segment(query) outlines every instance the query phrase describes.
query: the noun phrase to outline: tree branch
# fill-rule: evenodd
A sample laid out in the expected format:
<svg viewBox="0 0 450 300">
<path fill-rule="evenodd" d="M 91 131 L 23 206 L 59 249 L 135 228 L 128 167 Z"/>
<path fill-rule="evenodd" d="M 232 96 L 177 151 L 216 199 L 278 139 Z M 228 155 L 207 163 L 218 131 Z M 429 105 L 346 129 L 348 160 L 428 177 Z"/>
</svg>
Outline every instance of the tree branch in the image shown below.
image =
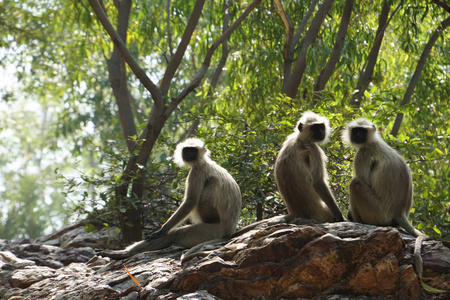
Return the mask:
<svg viewBox="0 0 450 300">
<path fill-rule="evenodd" d="M 194 90 L 199 85 L 210 65 L 212 57 L 215 51 L 224 41 L 228 39 L 231 35 L 239 26 L 245 19 L 250 13 L 262 0 L 256 0 L 252 2 L 236 21 L 222 34 L 222 36 L 217 39 L 208 50 L 205 57 L 201 67 L 195 75 L 193 79 L 188 86 L 181 91 L 179 95 L 174 98 L 166 110 L 166 114 L 170 114 L 186 96 Z"/>
<path fill-rule="evenodd" d="M 192 35 L 197 25 L 202 12 L 205 0 L 197 0 L 194 5 L 194 7 L 182 36 L 180 44 L 179 44 L 175 53 L 171 58 L 165 72 L 160 84 L 160 91 L 163 96 L 167 96 L 173 77 L 181 62 L 188 45 L 192 37 Z"/>
<path fill-rule="evenodd" d="M 155 85 L 141 68 L 129 51 L 119 35 L 114 28 L 110 22 L 107 16 L 100 5 L 98 0 L 88 0 L 94 12 L 101 23 L 107 32 L 110 36 L 114 44 L 119 52 L 143 85 L 151 94 L 155 106 L 160 107 L 164 107 L 164 103 L 160 92 L 156 85 Z"/>
<path fill-rule="evenodd" d="M 410 82 L 402 100 L 399 106 L 403 106 L 409 103 L 412 96 L 415 88 L 419 80 L 427 59 L 431 51 L 437 40 L 441 34 L 446 28 L 450 26 L 450 16 L 443 21 L 441 23 L 431 36 L 422 53 Z M 391 133 L 393 136 L 397 136 L 401 124 L 403 119 L 404 115 L 403 113 L 398 113 L 395 120 Z"/>
<path fill-rule="evenodd" d="M 167 0 L 166 9 L 167 18 L 166 21 L 167 28 L 168 42 L 170 56 L 174 55 L 173 54 L 172 39 L 172 33 L 170 23 L 170 10 L 171 0 Z"/>
<path fill-rule="evenodd" d="M 441 6 L 445 10 L 450 13 L 450 7 L 446 2 L 445 0 L 444 1 L 436 0 L 431 1 L 439 6 Z"/>
</svg>

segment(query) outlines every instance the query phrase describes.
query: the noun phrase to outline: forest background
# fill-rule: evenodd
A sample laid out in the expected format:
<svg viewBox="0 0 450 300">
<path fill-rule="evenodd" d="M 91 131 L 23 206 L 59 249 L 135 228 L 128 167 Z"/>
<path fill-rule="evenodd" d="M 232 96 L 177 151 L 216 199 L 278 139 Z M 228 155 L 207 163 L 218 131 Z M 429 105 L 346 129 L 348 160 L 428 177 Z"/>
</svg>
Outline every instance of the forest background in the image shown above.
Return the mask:
<svg viewBox="0 0 450 300">
<path fill-rule="evenodd" d="M 212 158 L 232 174 L 240 186 L 243 197 L 241 225 L 286 212 L 273 178 L 273 164 L 278 151 L 303 111 L 312 110 L 329 118 L 333 129 L 330 141 L 323 146 L 329 161 L 327 165 L 331 189 L 345 215 L 348 205 L 348 184 L 352 176 L 352 161 L 355 151 L 341 142 L 340 134 L 347 122 L 361 116 L 370 119 L 380 127 L 382 137 L 405 158 L 412 170 L 414 182 L 414 201 L 410 216 L 415 227 L 435 238 L 450 239 L 450 147 L 450 45 L 449 41 L 450 7 L 446 1 L 372 1 L 366 0 L 260 1 L 204 1 L 166 0 L 144 1 L 116 0 L 44 1 L 1 0 L 0 8 L 0 239 L 33 238 L 55 231 L 70 222 L 88 217 L 94 224 L 119 225 L 125 243 L 141 239 L 143 230 L 152 230 L 166 220 L 182 200 L 187 171 L 173 165 L 172 156 L 175 145 L 190 135 L 204 139 L 212 154 Z"/>
</svg>

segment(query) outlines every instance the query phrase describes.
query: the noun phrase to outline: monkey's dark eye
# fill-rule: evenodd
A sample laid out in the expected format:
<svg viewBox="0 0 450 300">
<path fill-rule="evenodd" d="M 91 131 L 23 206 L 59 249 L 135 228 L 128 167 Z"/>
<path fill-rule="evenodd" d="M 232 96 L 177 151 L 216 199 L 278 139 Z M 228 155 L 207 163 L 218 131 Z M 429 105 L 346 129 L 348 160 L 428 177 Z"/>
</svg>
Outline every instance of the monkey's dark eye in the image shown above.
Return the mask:
<svg viewBox="0 0 450 300">
<path fill-rule="evenodd" d="M 366 142 L 367 138 L 367 130 L 366 128 L 356 127 L 357 128 L 352 128 L 351 133 L 351 142 L 355 143 L 356 144 L 361 144 Z"/>
<path fill-rule="evenodd" d="M 198 149 L 194 147 L 184 147 L 182 151 L 182 156 L 183 160 L 187 162 L 191 162 L 196 160 L 198 155 Z"/>
<path fill-rule="evenodd" d="M 323 124 L 313 124 L 310 128 L 310 129 L 312 132 L 314 140 L 321 141 L 325 138 L 325 125 Z"/>
<path fill-rule="evenodd" d="M 302 132 L 303 126 L 302 122 L 301 124 L 300 122 L 298 125 L 298 129 L 301 133 Z"/>
</svg>

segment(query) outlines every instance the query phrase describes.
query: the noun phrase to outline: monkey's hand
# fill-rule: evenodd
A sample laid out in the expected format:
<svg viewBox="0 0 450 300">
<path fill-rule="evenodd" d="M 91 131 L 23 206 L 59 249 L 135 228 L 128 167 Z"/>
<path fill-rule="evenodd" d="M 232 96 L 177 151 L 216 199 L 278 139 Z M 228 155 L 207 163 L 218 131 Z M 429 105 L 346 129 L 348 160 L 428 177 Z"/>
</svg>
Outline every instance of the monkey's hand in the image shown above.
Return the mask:
<svg viewBox="0 0 450 300">
<path fill-rule="evenodd" d="M 158 230 L 146 236 L 145 239 L 147 241 L 159 238 L 167 234 L 166 233 L 166 232 L 161 229 Z"/>
<path fill-rule="evenodd" d="M 352 178 L 352 179 L 350 183 L 350 188 L 351 190 L 356 189 L 358 189 L 362 184 L 363 186 L 363 182 L 359 177 L 356 177 Z"/>
<path fill-rule="evenodd" d="M 371 189 L 370 185 L 362 179 L 359 177 L 353 177 L 350 184 L 350 190 L 353 191 L 364 189 Z"/>
</svg>

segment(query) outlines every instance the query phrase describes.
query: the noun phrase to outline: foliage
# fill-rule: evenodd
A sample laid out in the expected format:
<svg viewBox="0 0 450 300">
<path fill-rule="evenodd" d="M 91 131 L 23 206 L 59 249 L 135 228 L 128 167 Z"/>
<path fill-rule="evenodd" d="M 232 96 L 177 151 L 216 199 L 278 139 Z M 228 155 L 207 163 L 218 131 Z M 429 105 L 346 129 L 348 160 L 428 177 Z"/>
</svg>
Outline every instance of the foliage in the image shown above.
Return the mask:
<svg viewBox="0 0 450 300">
<path fill-rule="evenodd" d="M 71 202 L 67 201 L 61 194 L 63 187 L 58 180 L 58 173 L 71 166 L 73 168 L 75 161 L 71 160 L 69 148 L 59 148 L 59 142 L 51 128 L 52 120 L 48 115 L 52 108 L 48 102 L 46 106 L 39 103 L 26 102 L 27 108 L 22 98 L 11 103 L 0 103 L 0 123 L 2 130 L 0 134 L 0 182 L 2 186 L 0 190 L 0 238 L 35 238 L 44 234 L 48 234 L 66 224 L 71 214 Z"/>
<path fill-rule="evenodd" d="M 1 141 L 2 149 L 46 149 L 41 153 L 58 155 L 60 149 L 65 149 L 80 161 L 78 168 L 82 173 L 82 181 L 73 179 L 73 164 L 50 164 L 35 174 L 28 168 L 13 168 L 16 156 L 3 150 L 2 165 L 2 203 L 9 207 L 0 212 L 4 229 L 7 215 L 23 216 L 30 207 L 36 208 L 32 216 L 40 220 L 51 220 L 44 212 L 43 199 L 51 196 L 53 203 L 60 203 L 56 192 L 48 192 L 51 171 L 57 167 L 69 181 L 67 199 L 71 196 L 78 199 L 78 210 L 107 223 L 115 222 L 119 213 L 140 201 L 145 202 L 146 225 L 150 231 L 166 219 L 182 200 L 186 171 L 174 166 L 170 158 L 176 143 L 185 137 L 196 119 L 201 121 L 196 134 L 205 140 L 215 160 L 230 171 L 240 185 L 244 201 L 242 215 L 244 223 L 284 212 L 284 205 L 276 189 L 273 174 L 273 165 L 276 154 L 303 111 L 311 109 L 329 118 L 334 130 L 330 140 L 323 147 L 329 159 L 328 166 L 331 187 L 343 212 L 347 209 L 348 183 L 352 175 L 351 163 L 355 151 L 340 142 L 340 133 L 347 122 L 359 116 L 367 117 L 382 127 L 382 137 L 408 161 L 414 176 L 414 206 L 409 217 L 415 226 L 433 237 L 450 238 L 449 189 L 450 90 L 450 71 L 448 31 L 442 34 L 428 59 L 410 104 L 400 107 L 400 103 L 429 36 L 447 15 L 443 9 L 431 3 L 416 0 L 399 2 L 400 7 L 387 27 L 373 75 L 358 109 L 352 110 L 348 105 L 375 38 L 380 7 L 369 0 L 355 2 L 345 43 L 334 73 L 319 97 L 317 105 L 313 105 L 314 84 L 327 60 L 333 46 L 345 1 L 335 1 L 324 22 L 317 38 L 308 50 L 307 65 L 295 100 L 279 95 L 283 84 L 284 47 L 286 30 L 273 1 L 262 1 L 228 40 L 229 56 L 218 84 L 211 95 L 211 77 L 222 53 L 220 48 L 212 59 L 212 67 L 195 93 L 189 94 L 168 119 L 152 151 L 149 163 L 140 167 L 145 171 L 145 193 L 143 199 L 136 199 L 131 193 L 118 204 L 113 192 L 124 181 L 122 173 L 132 154 L 126 150 L 114 96 L 111 90 L 106 63 L 114 46 L 95 18 L 87 1 L 67 1 L 50 0 L 41 2 L 7 1 L 0 3 L 0 10 L 4 12 L 0 25 L 1 66 L 14 66 L 21 90 L 1 92 L 3 101 L 15 104 L 20 93 L 45 104 L 51 103 L 49 131 L 54 143 L 47 148 L 32 142 L 12 143 L 16 134 L 23 142 L 37 136 L 35 131 L 19 130 Z M 159 82 L 171 56 L 176 50 L 195 2 L 176 0 L 167 7 L 167 1 L 136 1 L 132 7 L 126 41 L 129 50 L 152 80 Z M 192 40 L 172 82 L 165 101 L 170 101 L 195 75 L 210 44 L 221 34 L 223 15 L 221 2 L 207 1 Z M 152 99 L 132 73 L 125 72 L 132 99 L 133 120 L 141 133 L 150 113 Z M 310 4 L 303 1 L 281 1 L 294 27 L 298 27 Z M 388 135 L 398 112 L 406 114 L 398 137 Z M 229 2 L 232 22 L 250 1 Z M 103 1 L 110 19 L 115 22 L 118 16 L 113 1 Z M 45 223 L 32 223 L 37 228 L 46 227 Z M 19 128 L 35 129 L 33 123 Z M 13 127 L 3 121 L 1 129 Z M 391 14 L 398 3 L 391 3 Z M 17 122 L 17 116 L 13 113 L 10 118 Z M 134 135 L 134 141 L 143 142 Z"/>
</svg>

